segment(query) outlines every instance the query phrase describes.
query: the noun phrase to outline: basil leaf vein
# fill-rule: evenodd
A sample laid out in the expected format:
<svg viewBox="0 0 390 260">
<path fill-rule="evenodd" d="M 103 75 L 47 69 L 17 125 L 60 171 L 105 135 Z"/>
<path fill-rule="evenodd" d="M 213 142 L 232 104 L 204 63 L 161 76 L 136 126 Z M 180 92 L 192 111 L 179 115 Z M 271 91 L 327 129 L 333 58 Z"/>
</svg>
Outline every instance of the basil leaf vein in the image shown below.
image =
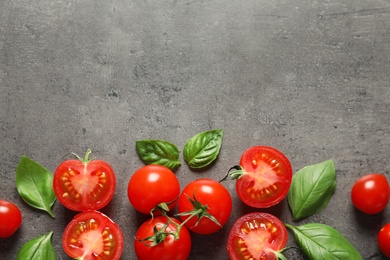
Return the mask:
<svg viewBox="0 0 390 260">
<path fill-rule="evenodd" d="M 32 239 L 25 243 L 21 248 L 18 253 L 15 260 L 36 259 L 54 260 L 56 259 L 56 255 L 54 249 L 52 245 L 51 240 L 53 233 L 51 230 L 50 232 L 45 235 Z"/>
<path fill-rule="evenodd" d="M 219 154 L 222 144 L 223 134 L 223 130 L 219 129 L 207 131 L 198 134 L 190 138 L 185 145 L 183 151 L 183 155 L 184 159 L 191 168 L 202 168 L 212 163 L 216 159 Z"/>
<path fill-rule="evenodd" d="M 295 226 L 288 224 L 284 224 L 293 231 L 297 243 L 304 253 L 311 259 L 320 260 L 343 259 L 352 259 L 357 260 L 362 259 L 362 256 L 346 238 L 334 228 L 324 224 L 314 223 L 311 223 L 299 226 Z"/>
<path fill-rule="evenodd" d="M 323 162 L 305 167 L 295 173 L 292 179 L 292 183 L 287 197 L 293 216 L 294 220 L 296 220 L 313 215 L 323 210 L 328 204 L 335 191 L 336 185 L 336 174 L 333 160 L 328 160 Z"/>
<path fill-rule="evenodd" d="M 46 211 L 52 218 L 56 218 L 55 217 L 51 209 L 56 199 L 52 184 L 53 182 L 53 174 L 41 165 L 25 156 L 22 156 L 18 164 L 16 171 L 16 187 L 19 194 L 26 203 L 35 208 Z"/>
<path fill-rule="evenodd" d="M 136 150 L 139 157 L 145 164 L 156 164 L 163 165 L 167 167 L 172 170 L 174 170 L 180 166 L 181 164 L 179 160 L 179 152 L 177 147 L 173 144 L 167 141 L 163 140 L 140 140 L 136 142 Z"/>
</svg>

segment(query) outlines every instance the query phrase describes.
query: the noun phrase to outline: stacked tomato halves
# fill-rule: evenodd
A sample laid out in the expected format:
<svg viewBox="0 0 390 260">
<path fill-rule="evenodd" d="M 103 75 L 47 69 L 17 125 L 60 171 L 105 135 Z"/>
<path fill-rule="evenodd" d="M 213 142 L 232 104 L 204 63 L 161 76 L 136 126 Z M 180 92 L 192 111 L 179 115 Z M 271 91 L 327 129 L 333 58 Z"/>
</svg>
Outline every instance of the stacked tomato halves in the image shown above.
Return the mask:
<svg viewBox="0 0 390 260">
<path fill-rule="evenodd" d="M 128 194 L 129 200 L 135 209 L 144 214 L 151 214 L 153 217 L 142 224 L 137 231 L 135 235 L 134 246 L 136 254 L 139 260 L 156 259 L 183 260 L 187 259 L 190 253 L 191 247 L 191 238 L 189 230 L 196 233 L 204 235 L 214 233 L 223 227 L 226 223 L 230 215 L 232 208 L 232 200 L 229 193 L 225 187 L 217 181 L 206 178 L 198 179 L 191 182 L 180 192 L 180 185 L 176 176 L 171 170 L 164 166 L 160 165 L 146 165 L 135 172 L 130 179 L 128 185 Z M 176 205 L 178 213 L 175 217 L 168 216 L 169 211 L 173 209 Z"/>
<path fill-rule="evenodd" d="M 89 160 L 90 149 L 82 159 L 76 155 L 77 159 L 66 160 L 59 165 L 54 173 L 53 186 L 56 196 L 62 205 L 71 210 L 81 212 L 74 217 L 65 229 L 62 242 L 64 250 L 70 257 L 74 258 L 87 260 L 91 259 L 110 260 L 119 260 L 123 251 L 124 243 L 123 235 L 118 225 L 107 216 L 98 211 L 109 203 L 113 197 L 116 187 L 116 178 L 112 167 L 104 161 L 100 160 Z"/>
</svg>

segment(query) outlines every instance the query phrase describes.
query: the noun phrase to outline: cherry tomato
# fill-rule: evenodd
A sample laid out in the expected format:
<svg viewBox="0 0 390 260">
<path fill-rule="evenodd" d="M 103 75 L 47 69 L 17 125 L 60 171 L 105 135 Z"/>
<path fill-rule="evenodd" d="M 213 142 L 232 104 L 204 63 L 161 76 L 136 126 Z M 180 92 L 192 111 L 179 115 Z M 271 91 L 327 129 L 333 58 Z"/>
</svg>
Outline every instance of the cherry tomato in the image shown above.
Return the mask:
<svg viewBox="0 0 390 260">
<path fill-rule="evenodd" d="M 104 161 L 100 160 L 89 160 L 88 157 L 90 151 L 88 151 L 84 159 L 74 160 L 67 160 L 61 163 L 57 168 L 54 174 L 53 186 L 57 199 L 67 208 L 75 211 L 98 210 L 107 205 L 111 200 L 113 198 L 116 186 L 116 178 L 112 167 Z"/>
<path fill-rule="evenodd" d="M 227 245 L 227 250 L 231 260 L 258 259 L 271 260 L 276 259 L 275 253 L 283 249 L 287 243 L 288 237 L 287 231 L 283 223 L 275 216 L 267 213 L 256 212 L 244 215 L 235 222 L 229 234 Z"/>
<path fill-rule="evenodd" d="M 21 213 L 19 209 L 16 205 L 11 202 L 4 200 L 0 200 L 0 238 L 6 238 L 11 236 L 18 230 L 21 225 L 22 221 L 22 217 Z"/>
<path fill-rule="evenodd" d="M 381 251 L 386 257 L 390 257 L 390 223 L 386 224 L 385 224 L 381 229 L 378 234 L 377 241 L 378 239 L 378 245 Z"/>
<path fill-rule="evenodd" d="M 178 227 L 181 223 L 177 220 L 171 218 L 172 221 L 168 221 L 166 217 L 162 216 L 158 216 L 144 222 L 139 228 L 136 233 L 134 243 L 135 252 L 139 260 L 149 260 L 153 259 L 166 260 L 187 260 L 190 253 L 191 245 L 191 238 L 188 230 L 183 225 L 179 232 L 177 240 L 172 234 L 166 234 L 173 232 L 178 233 Z M 145 239 L 153 237 L 157 240 L 149 239 Z M 155 233 L 155 228 L 157 229 L 158 233 Z"/>
<path fill-rule="evenodd" d="M 242 155 L 240 160 L 240 164 L 245 173 L 236 181 L 236 190 L 239 197 L 244 203 L 252 207 L 259 208 L 266 208 L 276 204 L 286 197 L 292 180 L 292 168 L 289 160 L 283 153 L 272 147 L 264 146 L 253 146 L 245 151 Z"/>
<path fill-rule="evenodd" d="M 232 199 L 227 189 L 220 183 L 214 180 L 205 178 L 201 178 L 191 182 L 184 188 L 179 198 L 178 205 L 178 212 L 183 223 L 187 218 L 192 217 L 185 224 L 187 228 L 196 233 L 201 234 L 210 234 L 215 232 L 225 225 L 232 211 Z M 203 207 L 198 216 L 191 217 L 191 215 L 181 215 L 185 213 L 198 210 Z M 206 215 L 209 215 L 217 220 L 218 224 Z"/>
<path fill-rule="evenodd" d="M 382 174 L 372 173 L 363 176 L 356 181 L 353 185 L 351 192 L 351 197 L 353 205 L 358 209 L 363 212 L 367 214 L 376 214 L 384 210 L 387 205 L 389 201 L 390 191 L 388 182 L 386 176 Z"/>
<path fill-rule="evenodd" d="M 119 260 L 123 251 L 124 243 L 123 235 L 118 225 L 107 216 L 97 211 L 89 210 L 80 213 L 74 217 L 72 221 L 67 226 L 63 234 L 62 243 L 65 252 L 71 257 L 76 259 L 91 260 Z"/>
<path fill-rule="evenodd" d="M 147 214 L 153 213 L 159 214 L 155 210 L 159 204 L 164 203 L 171 209 L 176 205 L 178 197 L 180 193 L 180 184 L 175 174 L 167 167 L 160 165 L 146 165 L 137 170 L 130 179 L 128 185 L 128 197 L 130 202 L 134 208 L 142 213 Z"/>
</svg>

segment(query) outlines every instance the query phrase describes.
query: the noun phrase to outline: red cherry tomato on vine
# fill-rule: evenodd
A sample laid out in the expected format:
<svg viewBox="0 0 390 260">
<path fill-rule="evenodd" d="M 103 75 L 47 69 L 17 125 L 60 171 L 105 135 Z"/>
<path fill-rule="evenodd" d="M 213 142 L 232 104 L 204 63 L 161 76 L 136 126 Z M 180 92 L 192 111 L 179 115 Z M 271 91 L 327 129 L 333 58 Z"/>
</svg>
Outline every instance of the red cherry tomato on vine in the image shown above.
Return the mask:
<svg viewBox="0 0 390 260">
<path fill-rule="evenodd" d="M 137 170 L 130 179 L 128 185 L 128 199 L 135 209 L 145 214 L 150 214 L 158 206 L 162 203 L 165 203 L 170 210 L 176 205 L 178 197 L 180 193 L 180 184 L 175 174 L 167 167 L 160 165 L 146 165 Z"/>
<path fill-rule="evenodd" d="M 244 203 L 252 207 L 259 208 L 266 208 L 275 205 L 285 198 L 288 192 L 292 179 L 292 168 L 289 160 L 283 153 L 273 147 L 263 146 L 253 146 L 245 151 L 242 155 L 240 161 L 240 165 L 245 173 L 236 181 L 236 190 L 239 197 Z"/>
<path fill-rule="evenodd" d="M 113 197 L 116 186 L 116 178 L 113 170 L 109 164 L 101 160 L 89 160 L 88 158 L 90 151 L 89 149 L 84 159 L 75 160 L 66 160 L 59 165 L 54 173 L 53 186 L 56 196 L 62 205 L 71 210 L 77 211 L 94 210 L 99 210 L 108 204 Z"/>
<path fill-rule="evenodd" d="M 358 179 L 354 184 L 351 191 L 351 197 L 353 205 L 358 209 L 363 212 L 367 214 L 376 214 L 384 210 L 387 205 L 389 201 L 390 191 L 388 182 L 386 176 L 382 174 L 373 173 L 365 175 Z"/>
<path fill-rule="evenodd" d="M 75 259 L 92 260 L 119 260 L 123 251 L 124 243 L 123 235 L 118 225 L 105 215 L 97 211 L 90 210 L 77 214 L 67 226 L 63 234 L 62 243 L 65 252 L 71 257 Z"/>
<path fill-rule="evenodd" d="M 225 225 L 232 211 L 232 199 L 227 189 L 220 183 L 211 179 L 203 178 L 190 182 L 183 190 L 178 201 L 178 213 L 182 214 L 187 212 L 199 210 L 200 214 L 197 216 L 191 217 L 191 215 L 181 215 L 180 217 L 183 222 L 190 217 L 192 218 L 185 223 L 187 228 L 196 233 L 201 234 L 210 234 L 215 232 Z M 206 215 L 208 214 L 217 220 L 218 224 Z M 204 209 L 200 210 L 201 206 Z M 199 221 L 197 219 L 201 217 Z M 206 216 L 204 216 L 205 212 Z"/>
<path fill-rule="evenodd" d="M 4 200 L 0 200 L 0 238 L 6 238 L 11 236 L 18 230 L 21 225 L 22 221 L 22 217 L 21 213 L 19 209 L 16 205 L 11 202 Z"/>
<path fill-rule="evenodd" d="M 381 229 L 378 234 L 377 241 L 378 239 L 378 245 L 381 251 L 386 257 L 390 257 L 390 223 L 386 224 L 385 224 Z"/>
<path fill-rule="evenodd" d="M 178 225 L 182 224 L 178 220 L 170 218 L 173 221 L 169 221 L 165 216 L 157 216 L 144 222 L 139 228 L 136 233 L 134 243 L 135 252 L 139 260 L 150 260 L 154 259 L 165 260 L 187 260 L 190 253 L 191 245 L 191 238 L 188 230 L 183 225 L 178 232 Z M 172 232 L 177 233 L 178 237 L 176 238 L 171 234 Z M 156 228 L 158 233 L 156 235 L 154 228 Z M 156 239 L 146 239 L 153 237 Z"/>
<path fill-rule="evenodd" d="M 231 260 L 258 259 L 264 259 L 271 260 L 276 259 L 275 253 L 283 249 L 287 243 L 288 237 L 287 231 L 283 223 L 276 217 L 270 214 L 266 213 L 255 212 L 244 215 L 235 222 L 229 234 L 227 245 L 227 250 Z"/>
</svg>

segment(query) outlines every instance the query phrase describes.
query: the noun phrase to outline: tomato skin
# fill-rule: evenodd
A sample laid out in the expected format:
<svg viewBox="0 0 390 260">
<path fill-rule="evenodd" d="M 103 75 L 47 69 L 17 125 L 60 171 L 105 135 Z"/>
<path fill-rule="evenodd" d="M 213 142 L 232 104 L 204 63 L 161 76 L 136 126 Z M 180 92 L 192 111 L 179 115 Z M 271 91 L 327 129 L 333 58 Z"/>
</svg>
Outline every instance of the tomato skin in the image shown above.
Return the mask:
<svg viewBox="0 0 390 260">
<path fill-rule="evenodd" d="M 154 229 L 155 225 L 159 231 L 168 221 L 167 217 L 162 216 L 158 216 L 146 221 L 140 226 L 135 235 L 134 246 L 136 254 L 139 260 L 150 260 L 154 259 L 165 260 L 184 260 L 188 259 L 190 252 L 192 244 L 190 234 L 185 226 L 182 227 L 179 234 L 179 237 L 176 241 L 173 236 L 169 235 L 165 238 L 163 242 L 158 244 L 154 246 L 148 246 L 143 243 L 150 243 L 147 241 L 138 241 L 154 235 Z M 171 222 L 170 222 L 166 229 L 167 232 L 173 232 L 177 231 L 177 226 Z M 179 220 L 170 218 L 178 224 L 180 224 Z"/>
<path fill-rule="evenodd" d="M 256 208 L 267 208 L 277 204 L 286 197 L 292 181 L 292 168 L 289 159 L 281 152 L 273 147 L 265 146 L 253 146 L 246 150 L 242 155 L 240 161 L 241 166 L 246 173 L 236 181 L 236 190 L 239 197 L 243 202 L 249 206 Z"/>
<path fill-rule="evenodd" d="M 22 217 L 21 213 L 19 209 L 16 205 L 11 202 L 4 200 L 0 200 L 0 238 L 7 238 L 11 236 L 18 230 L 21 225 L 22 221 Z"/>
<path fill-rule="evenodd" d="M 231 260 L 257 259 L 266 260 L 273 260 L 277 258 L 273 252 L 281 251 L 286 245 L 288 238 L 288 234 L 283 222 L 273 215 L 267 213 L 257 212 L 253 212 L 240 217 L 233 225 L 229 234 L 227 245 L 227 250 Z"/>
<path fill-rule="evenodd" d="M 384 225 L 378 233 L 377 239 L 378 243 L 378 245 L 381 251 L 386 257 L 390 257 L 390 223 L 388 223 Z"/>
<path fill-rule="evenodd" d="M 382 174 L 374 173 L 364 175 L 360 178 L 353 184 L 351 192 L 351 199 L 354 206 L 361 211 L 367 214 L 376 214 L 384 210 L 389 202 L 390 190 L 388 182 L 386 176 Z"/>
<path fill-rule="evenodd" d="M 128 184 L 128 190 L 127 190 L 129 201 L 135 209 L 144 214 L 150 214 L 156 206 L 161 203 L 167 203 L 170 210 L 173 209 L 177 203 L 177 199 L 180 193 L 180 184 L 175 174 L 167 167 L 160 165 L 146 165 L 137 170 L 131 177 Z"/>
<path fill-rule="evenodd" d="M 113 198 L 116 187 L 116 179 L 115 174 L 111 166 L 103 160 L 94 160 L 86 162 L 79 160 L 66 160 L 59 165 L 54 173 L 53 186 L 56 196 L 62 205 L 71 210 L 77 211 L 94 210 L 98 210 L 106 206 L 111 200 Z"/>
<path fill-rule="evenodd" d="M 65 229 L 63 234 L 62 243 L 64 250 L 69 256 L 76 259 L 81 258 L 84 260 L 120 260 L 124 246 L 124 240 L 123 235 L 118 225 L 107 216 L 99 211 L 88 210 L 80 213 L 74 217 Z"/>
<path fill-rule="evenodd" d="M 199 234 L 210 234 L 222 229 L 220 227 L 225 225 L 230 216 L 232 209 L 232 200 L 229 192 L 222 184 L 214 180 L 206 178 L 202 178 L 191 182 L 184 188 L 179 198 L 178 205 L 178 213 L 188 212 L 194 209 L 194 207 L 187 196 L 194 200 L 194 196 L 202 205 L 207 205 L 207 212 L 218 220 L 221 226 L 206 217 L 202 217 L 198 223 L 196 224 L 198 217 L 193 217 L 185 223 L 185 226 L 192 231 Z M 183 222 L 190 216 L 180 216 L 180 217 Z"/>
</svg>

